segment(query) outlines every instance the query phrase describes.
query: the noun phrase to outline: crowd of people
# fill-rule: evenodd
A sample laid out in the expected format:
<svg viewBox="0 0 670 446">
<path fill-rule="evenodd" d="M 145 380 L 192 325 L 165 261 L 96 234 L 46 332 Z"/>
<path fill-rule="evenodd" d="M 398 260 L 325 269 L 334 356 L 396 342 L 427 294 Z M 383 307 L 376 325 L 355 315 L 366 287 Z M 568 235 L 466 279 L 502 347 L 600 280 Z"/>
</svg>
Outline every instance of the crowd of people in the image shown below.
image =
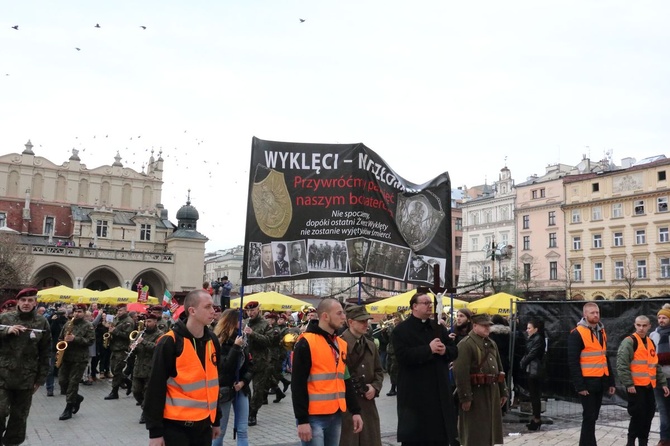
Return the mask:
<svg viewBox="0 0 670 446">
<path fill-rule="evenodd" d="M 454 445 L 483 446 L 503 443 L 502 417 L 511 391 L 508 387 L 510 369 L 522 371 L 513 381 L 527 389 L 532 411 L 528 431 L 541 429 L 541 398 L 548 341 L 541 320 L 527 320 L 518 364 L 509 365 L 510 331 L 506 319 L 458 310 L 453 326 L 434 316 L 434 297 L 419 290 L 410 298 L 408 315 L 394 314 L 374 328 L 365 306 L 343 306 L 337 299 L 324 298 L 316 308 L 307 305 L 297 312 L 265 311 L 257 301 L 249 300 L 241 310 L 220 307 L 206 288 L 188 292 L 176 321 L 163 306 L 148 307 L 145 315 L 130 311 L 123 304 L 110 309 L 86 304 L 47 306 L 37 304 L 37 289 L 27 287 L 0 307 L 0 443 L 10 445 L 23 443 L 33 394 L 46 383 L 46 396 L 53 397 L 56 382 L 67 403 L 58 420 L 67 421 L 81 411 L 84 399 L 79 388 L 107 378 L 112 386 L 105 400 L 117 400 L 122 389 L 137 401 L 139 422 L 146 424 L 151 446 L 223 444 L 231 412 L 234 418 L 232 436 L 239 446 L 250 445 L 250 428 L 262 422 L 262 409 L 274 394 L 273 403 L 282 403 L 290 390 L 298 437 L 303 445 L 381 446 L 381 424 L 375 400 L 381 394 L 386 372 L 391 384 L 387 396 L 397 396 L 397 440 L 406 446 Z M 614 394 L 616 382 L 626 389 L 630 418 L 627 446 L 647 446 L 652 419 L 658 406 L 661 420 L 661 446 L 670 444 L 669 402 L 670 350 L 670 303 L 657 313 L 658 328 L 652 331 L 652 321 L 642 314 L 632 321 L 633 333 L 620 342 L 615 365 L 607 359 L 607 334 L 596 302 L 586 302 L 582 318 L 566 339 L 569 376 L 583 408 L 580 446 L 596 446 L 595 428 L 604 394 Z"/>
</svg>

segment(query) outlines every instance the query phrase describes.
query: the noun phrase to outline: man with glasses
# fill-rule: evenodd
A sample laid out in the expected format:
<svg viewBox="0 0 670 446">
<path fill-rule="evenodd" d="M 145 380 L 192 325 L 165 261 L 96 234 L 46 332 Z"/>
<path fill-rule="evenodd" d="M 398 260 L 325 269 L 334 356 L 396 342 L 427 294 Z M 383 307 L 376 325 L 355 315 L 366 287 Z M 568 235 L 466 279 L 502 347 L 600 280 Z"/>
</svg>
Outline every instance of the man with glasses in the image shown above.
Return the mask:
<svg viewBox="0 0 670 446">
<path fill-rule="evenodd" d="M 411 315 L 393 330 L 391 338 L 399 368 L 398 373 L 397 405 L 398 419 L 397 438 L 403 446 L 420 445 L 457 445 L 456 418 L 449 375 L 449 364 L 456 359 L 458 351 L 446 328 L 433 319 L 433 300 L 426 292 L 418 290 L 411 298 L 409 303 Z"/>
<path fill-rule="evenodd" d="M 38 289 L 28 288 L 20 291 L 17 296 L 17 311 L 3 313 L 0 317 L 0 360 L 3 365 L 0 369 L 0 443 L 5 445 L 20 444 L 25 440 L 26 428 L 32 401 L 32 396 L 45 381 L 50 369 L 51 345 L 51 334 L 47 320 L 35 311 Z"/>
<path fill-rule="evenodd" d="M 66 390 L 66 407 L 58 420 L 65 420 L 69 419 L 78 412 L 84 397 L 78 394 L 79 384 L 89 361 L 89 346 L 95 342 L 95 330 L 92 324 L 85 319 L 86 304 L 76 304 L 73 310 L 74 317 L 64 325 L 58 340 L 67 342 L 67 347 L 64 352 L 63 361 L 58 373 L 59 383 L 61 391 Z"/>
<path fill-rule="evenodd" d="M 361 415 L 365 429 L 358 433 L 354 433 L 353 424 L 353 415 L 349 412 L 345 412 L 343 416 L 340 446 L 382 446 L 380 421 L 375 399 L 380 393 L 384 377 L 379 352 L 374 342 L 366 337 L 369 327 L 369 320 L 373 318 L 366 310 L 364 306 L 353 306 L 347 309 L 347 315 L 348 327 L 341 336 L 347 343 L 347 365 L 355 391 L 357 400 L 361 408 Z"/>
</svg>

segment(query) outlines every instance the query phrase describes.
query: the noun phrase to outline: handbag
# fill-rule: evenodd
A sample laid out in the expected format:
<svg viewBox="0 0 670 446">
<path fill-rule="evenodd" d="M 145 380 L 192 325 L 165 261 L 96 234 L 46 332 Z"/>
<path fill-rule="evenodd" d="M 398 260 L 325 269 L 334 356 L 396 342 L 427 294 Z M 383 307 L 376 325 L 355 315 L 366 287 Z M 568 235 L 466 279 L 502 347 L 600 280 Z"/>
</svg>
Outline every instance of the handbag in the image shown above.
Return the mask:
<svg viewBox="0 0 670 446">
<path fill-rule="evenodd" d="M 235 394 L 235 391 L 233 387 L 221 387 L 219 393 L 219 403 L 226 403 L 230 401 L 234 398 Z"/>
</svg>

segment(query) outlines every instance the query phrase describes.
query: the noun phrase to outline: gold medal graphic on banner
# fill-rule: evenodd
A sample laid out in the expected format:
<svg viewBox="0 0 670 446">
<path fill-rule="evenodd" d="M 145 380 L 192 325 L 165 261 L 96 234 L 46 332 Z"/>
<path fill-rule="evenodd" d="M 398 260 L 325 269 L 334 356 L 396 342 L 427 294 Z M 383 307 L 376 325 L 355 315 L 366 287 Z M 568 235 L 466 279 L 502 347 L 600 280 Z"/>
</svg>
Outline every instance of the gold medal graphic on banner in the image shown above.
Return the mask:
<svg viewBox="0 0 670 446">
<path fill-rule="evenodd" d="M 271 169 L 265 178 L 254 183 L 251 191 L 253 207 L 257 223 L 261 230 L 267 235 L 274 238 L 279 238 L 285 235 L 292 218 L 292 205 L 285 180 L 284 174 Z M 257 168 L 257 179 L 261 169 L 267 169 L 259 165 Z"/>
</svg>

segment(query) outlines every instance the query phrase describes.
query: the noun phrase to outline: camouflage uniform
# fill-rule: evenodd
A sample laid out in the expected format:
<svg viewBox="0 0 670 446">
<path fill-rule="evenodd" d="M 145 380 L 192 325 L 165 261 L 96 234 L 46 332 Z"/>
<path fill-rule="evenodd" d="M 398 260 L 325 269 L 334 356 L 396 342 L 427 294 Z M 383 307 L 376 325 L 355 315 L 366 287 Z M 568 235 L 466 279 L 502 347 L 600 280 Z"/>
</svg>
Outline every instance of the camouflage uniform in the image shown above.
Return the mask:
<svg viewBox="0 0 670 446">
<path fill-rule="evenodd" d="M 250 403 L 250 418 L 255 418 L 267 395 L 269 390 L 272 386 L 272 381 L 273 371 L 272 367 L 264 367 L 263 364 L 269 364 L 271 356 L 270 347 L 273 335 L 267 321 L 259 313 L 256 317 L 249 320 L 248 326 L 254 331 L 248 335 L 249 351 L 251 355 L 253 363 L 255 364 L 253 378 L 253 391 Z"/>
<path fill-rule="evenodd" d="M 115 318 L 114 325 L 115 329 L 111 332 L 110 349 L 111 351 L 110 366 L 113 376 L 112 385 L 113 389 L 112 392 L 118 391 L 125 377 L 123 371 L 125 364 L 125 360 L 130 343 L 129 335 L 135 328 L 135 324 L 133 320 L 127 313 L 122 316 Z"/>
<path fill-rule="evenodd" d="M 277 387 L 279 382 L 284 383 L 284 387 L 286 387 L 288 382 L 282 373 L 283 369 L 283 365 L 287 355 L 287 352 L 283 345 L 283 337 L 289 332 L 289 327 L 285 324 L 283 325 L 275 325 L 272 330 L 271 353 L 273 372 L 272 385 Z M 277 392 L 278 398 L 274 402 L 279 402 L 284 396 L 278 397 L 284 392 Z"/>
<path fill-rule="evenodd" d="M 2 444 L 21 444 L 25 439 L 27 421 L 31 405 L 32 397 L 35 387 L 43 385 L 49 372 L 49 365 L 51 354 L 51 335 L 47 320 L 34 312 L 19 314 L 17 310 L 0 315 L 0 325 L 20 325 L 45 331 L 40 332 L 26 331 L 17 335 L 8 334 L 6 329 L 0 331 L 0 437 Z M 6 420 L 9 415 L 9 419 L 6 425 Z"/>
<path fill-rule="evenodd" d="M 395 355 L 393 343 L 389 342 L 387 346 L 387 369 L 389 376 L 391 384 L 391 388 L 389 394 L 395 395 L 396 390 L 396 386 L 398 378 L 398 363 Z M 390 327 L 387 329 L 389 338 L 390 338 L 394 327 Z"/>
<path fill-rule="evenodd" d="M 141 342 L 135 347 L 134 352 L 136 356 L 133 375 L 132 388 L 133 395 L 143 408 L 144 397 L 151 372 L 153 354 L 158 338 L 163 334 L 158 328 L 151 332 L 145 330 L 142 336 Z"/>
<path fill-rule="evenodd" d="M 74 336 L 74 340 L 70 342 L 64 352 L 63 361 L 58 373 L 59 383 L 61 391 L 66 390 L 66 403 L 74 405 L 78 403 L 78 391 L 79 385 L 90 359 L 89 352 L 89 348 L 95 341 L 95 330 L 92 324 L 84 319 L 73 318 L 72 322 L 68 321 L 61 332 L 58 340 L 63 340 L 65 336 L 71 329 Z"/>
</svg>

